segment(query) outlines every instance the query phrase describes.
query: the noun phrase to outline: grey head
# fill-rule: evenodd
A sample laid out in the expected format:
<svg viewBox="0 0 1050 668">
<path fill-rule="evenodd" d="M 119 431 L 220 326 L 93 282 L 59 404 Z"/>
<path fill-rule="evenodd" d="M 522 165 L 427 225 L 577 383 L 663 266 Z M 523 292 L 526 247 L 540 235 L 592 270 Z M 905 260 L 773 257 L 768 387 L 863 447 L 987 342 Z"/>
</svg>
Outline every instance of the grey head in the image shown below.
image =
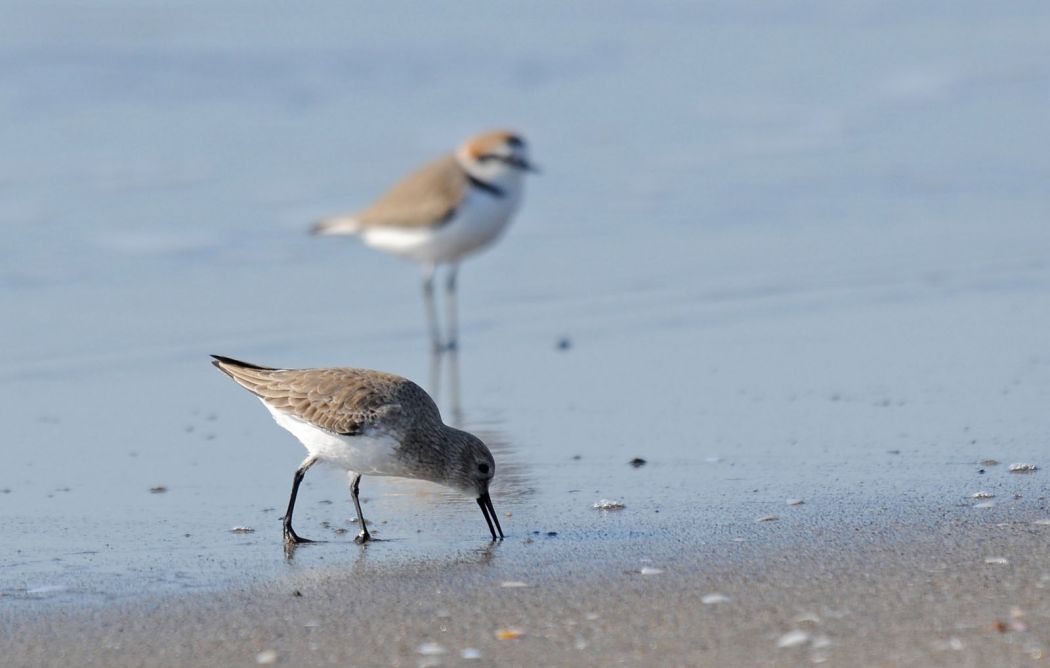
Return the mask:
<svg viewBox="0 0 1050 668">
<path fill-rule="evenodd" d="M 411 439 L 420 470 L 428 472 L 419 477 L 462 491 L 475 497 L 482 511 L 494 540 L 505 538 L 489 493 L 489 486 L 495 474 L 495 461 L 488 447 L 478 438 L 470 433 L 441 424 L 438 429 L 425 429 L 413 434 Z"/>
</svg>

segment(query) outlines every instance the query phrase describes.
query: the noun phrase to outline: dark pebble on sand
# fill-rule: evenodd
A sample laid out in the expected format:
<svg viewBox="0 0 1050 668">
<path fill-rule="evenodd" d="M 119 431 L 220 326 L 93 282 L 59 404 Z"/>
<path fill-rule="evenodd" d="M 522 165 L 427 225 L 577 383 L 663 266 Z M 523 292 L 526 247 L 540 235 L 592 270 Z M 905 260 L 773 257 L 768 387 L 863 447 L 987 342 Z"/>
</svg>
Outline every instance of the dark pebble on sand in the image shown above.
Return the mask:
<svg viewBox="0 0 1050 668">
<path fill-rule="evenodd" d="M 647 460 L 637 457 L 629 461 L 630 465 L 636 468 L 640 467 L 646 464 Z"/>
<path fill-rule="evenodd" d="M 168 491 L 167 487 L 163 485 L 159 485 L 150 488 L 150 493 L 155 494 L 159 494 L 164 493 Z"/>
<path fill-rule="evenodd" d="M 556 349 L 560 351 L 566 351 L 572 349 L 572 341 L 567 337 L 562 337 L 557 341 L 556 345 Z"/>
</svg>

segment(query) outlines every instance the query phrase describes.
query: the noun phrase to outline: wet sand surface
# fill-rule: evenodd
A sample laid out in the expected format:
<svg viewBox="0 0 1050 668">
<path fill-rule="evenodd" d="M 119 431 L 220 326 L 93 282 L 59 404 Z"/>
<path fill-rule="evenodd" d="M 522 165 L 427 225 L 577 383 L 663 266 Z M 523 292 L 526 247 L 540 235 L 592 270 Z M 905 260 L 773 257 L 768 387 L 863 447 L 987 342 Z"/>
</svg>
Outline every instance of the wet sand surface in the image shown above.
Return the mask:
<svg viewBox="0 0 1050 668">
<path fill-rule="evenodd" d="M 728 1 L 660 7 L 542 2 L 508 10 L 477 3 L 435 8 L 237 5 L 191 2 L 161 7 L 115 0 L 103 5 L 6 3 L 0 34 L 0 397 L 4 429 L 0 460 L 0 663 L 15 665 L 459 664 L 470 647 L 488 664 L 1017 666 L 1046 661 L 1046 477 L 1050 459 L 1050 204 L 1047 200 L 1050 12 L 1045 3 L 806 3 L 776 11 Z M 359 549 L 345 477 L 315 466 L 305 477 L 295 514 L 301 535 L 332 541 L 283 554 L 279 520 L 303 449 L 260 406 L 208 364 L 212 352 L 279 367 L 356 366 L 399 373 L 433 391 L 446 419 L 485 439 L 498 462 L 492 497 L 509 539 L 493 547 L 475 502 L 424 483 L 364 478 L 364 512 L 380 542 Z M 417 269 L 347 240 L 309 238 L 311 220 L 365 204 L 407 169 L 491 124 L 520 128 L 545 174 L 529 182 L 523 210 L 499 244 L 465 263 L 460 274 L 461 349 L 456 359 L 428 357 Z M 624 503 L 622 511 L 594 510 L 601 499 Z M 1040 466 L 1032 474 L 1007 471 L 1016 462 Z"/>
<path fill-rule="evenodd" d="M 527 545 L 518 538 L 453 559 L 376 566 L 369 557 L 384 546 L 372 545 L 346 567 L 309 569 L 263 585 L 211 595 L 191 595 L 4 618 L 5 656 L 19 665 L 156 666 L 191 665 L 465 665 L 1014 666 L 1041 665 L 1050 647 L 1050 563 L 1044 550 L 1050 526 L 1026 519 L 1043 515 L 1021 508 L 980 518 L 944 508 L 930 524 L 878 520 L 793 531 L 791 539 L 719 543 L 696 540 L 687 530 L 641 540 L 611 540 L 601 552 L 567 538 L 539 538 Z M 300 547 L 318 551 L 356 549 L 353 545 Z"/>
</svg>

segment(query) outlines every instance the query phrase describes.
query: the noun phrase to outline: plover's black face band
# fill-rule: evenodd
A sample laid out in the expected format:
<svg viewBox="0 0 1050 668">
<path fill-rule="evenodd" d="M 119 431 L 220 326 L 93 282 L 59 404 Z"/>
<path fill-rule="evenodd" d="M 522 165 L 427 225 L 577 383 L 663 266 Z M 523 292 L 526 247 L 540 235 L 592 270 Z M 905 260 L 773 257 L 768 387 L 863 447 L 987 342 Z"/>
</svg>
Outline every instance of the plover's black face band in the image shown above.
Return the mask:
<svg viewBox="0 0 1050 668">
<path fill-rule="evenodd" d="M 477 498 L 477 502 L 483 513 L 492 536 L 492 541 L 502 540 L 504 535 L 500 526 L 496 512 L 494 509 L 489 493 L 487 491 Z"/>
<path fill-rule="evenodd" d="M 523 157 L 512 155 L 503 155 L 490 153 L 478 156 L 476 159 L 479 163 L 483 163 L 491 161 L 497 161 L 520 170 L 537 174 L 540 170 Z"/>
</svg>

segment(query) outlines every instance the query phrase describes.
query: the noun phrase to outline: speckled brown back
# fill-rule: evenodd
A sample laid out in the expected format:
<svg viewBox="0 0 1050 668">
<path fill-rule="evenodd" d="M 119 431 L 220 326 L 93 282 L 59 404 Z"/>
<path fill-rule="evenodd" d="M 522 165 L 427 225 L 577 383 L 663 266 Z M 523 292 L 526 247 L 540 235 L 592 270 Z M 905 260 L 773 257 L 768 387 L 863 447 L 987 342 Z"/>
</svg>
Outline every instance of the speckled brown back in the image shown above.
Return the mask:
<svg viewBox="0 0 1050 668">
<path fill-rule="evenodd" d="M 415 429 L 420 423 L 442 425 L 438 409 L 427 393 L 416 384 L 402 377 L 378 371 L 352 368 L 332 368 L 285 370 L 261 367 L 214 355 L 214 365 L 275 409 L 294 416 L 330 432 L 342 434 L 356 434 L 382 420 L 383 429 L 406 433 Z"/>
</svg>

